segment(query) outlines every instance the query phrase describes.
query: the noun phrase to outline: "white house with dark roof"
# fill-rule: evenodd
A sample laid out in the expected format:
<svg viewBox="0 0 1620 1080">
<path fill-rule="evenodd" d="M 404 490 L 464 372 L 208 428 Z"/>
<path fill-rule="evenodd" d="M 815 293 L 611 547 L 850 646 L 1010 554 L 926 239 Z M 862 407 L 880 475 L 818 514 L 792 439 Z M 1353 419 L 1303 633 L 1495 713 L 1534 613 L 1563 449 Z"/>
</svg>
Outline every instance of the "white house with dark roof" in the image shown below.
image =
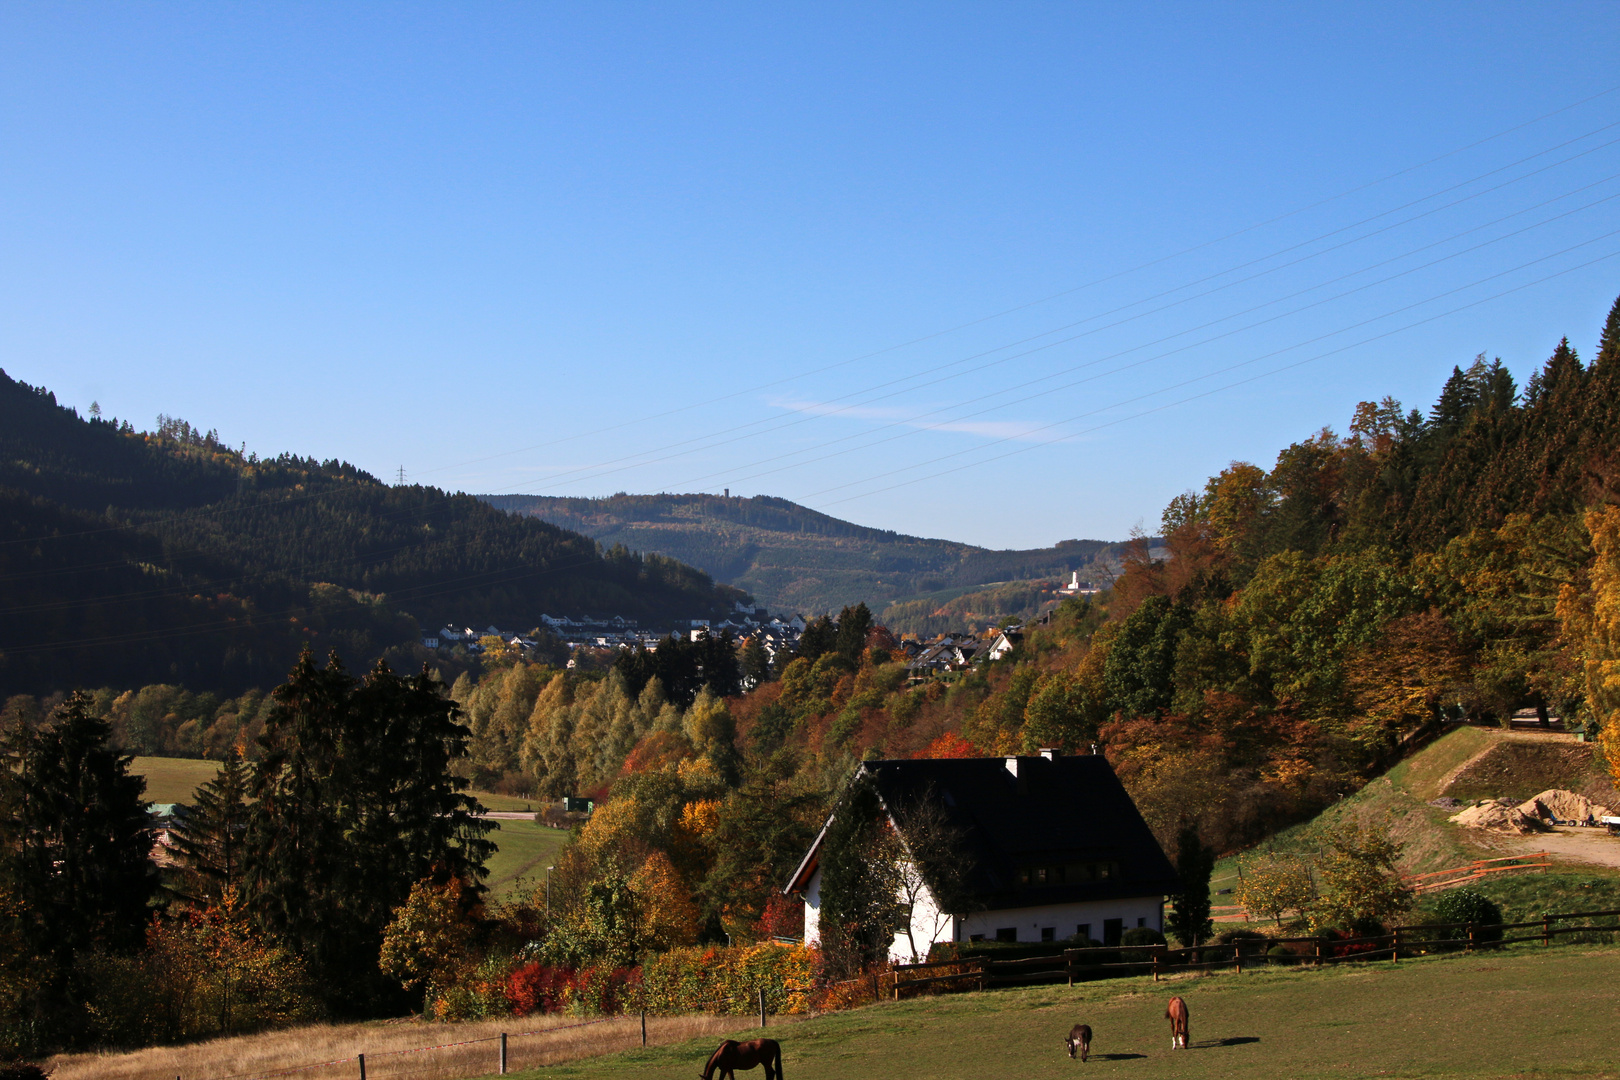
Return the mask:
<svg viewBox="0 0 1620 1080">
<path fill-rule="evenodd" d="M 958 836 L 965 872 L 966 911 L 945 912 L 926 886 L 910 913 L 910 934 L 902 927 L 890 947 L 890 960 L 909 961 L 936 941 L 1060 941 L 1077 936 L 1116 945 L 1125 930 L 1144 926 L 1162 931 L 1164 899 L 1176 888 L 1175 870 L 1105 758 L 1098 756 L 1065 757 L 1052 750 L 1039 755 L 996 758 L 878 761 L 863 763 L 856 777 L 870 780 L 891 826 L 904 838 L 905 809 L 925 798 L 936 800 L 948 827 Z M 805 900 L 805 943 L 818 943 L 821 902 L 820 848 L 828 833 L 825 825 L 783 891 Z"/>
</svg>

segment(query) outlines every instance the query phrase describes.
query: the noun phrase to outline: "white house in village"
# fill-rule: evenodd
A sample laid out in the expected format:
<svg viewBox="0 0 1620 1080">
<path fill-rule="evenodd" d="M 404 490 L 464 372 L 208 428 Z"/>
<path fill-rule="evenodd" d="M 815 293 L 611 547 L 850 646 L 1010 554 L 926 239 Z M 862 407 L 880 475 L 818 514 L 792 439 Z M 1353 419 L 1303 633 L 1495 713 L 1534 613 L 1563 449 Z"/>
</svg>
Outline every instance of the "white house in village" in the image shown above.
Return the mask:
<svg viewBox="0 0 1620 1080">
<path fill-rule="evenodd" d="M 965 912 L 943 912 L 925 885 L 917 890 L 908 928 L 896 932 L 889 959 L 903 962 L 924 959 L 930 944 L 941 941 L 1062 941 L 1076 937 L 1117 945 L 1124 930 L 1147 926 L 1162 931 L 1164 900 L 1177 887 L 1174 869 L 1106 760 L 1100 756 L 1067 757 L 1045 749 L 1037 756 L 965 759 L 878 761 L 865 763 L 857 775 L 871 781 L 892 827 L 896 824 L 895 810 L 925 798 L 936 801 L 949 828 L 960 838 L 960 852 L 966 869 L 968 900 Z M 821 901 L 820 849 L 828 831 L 825 825 L 784 890 L 805 900 L 805 943 L 818 942 Z"/>
</svg>

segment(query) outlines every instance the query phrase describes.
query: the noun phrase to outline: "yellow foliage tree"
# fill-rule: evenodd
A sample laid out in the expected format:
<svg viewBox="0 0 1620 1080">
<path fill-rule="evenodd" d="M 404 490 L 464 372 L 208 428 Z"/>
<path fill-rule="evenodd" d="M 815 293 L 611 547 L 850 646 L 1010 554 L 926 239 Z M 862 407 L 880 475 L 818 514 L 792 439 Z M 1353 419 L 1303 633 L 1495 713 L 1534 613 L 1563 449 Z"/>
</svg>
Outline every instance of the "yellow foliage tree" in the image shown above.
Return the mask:
<svg viewBox="0 0 1620 1080">
<path fill-rule="evenodd" d="M 468 964 L 475 931 L 462 903 L 463 886 L 459 880 L 440 885 L 430 880 L 417 881 L 412 887 L 406 902 L 395 910 L 395 919 L 385 930 L 379 960 L 379 968 L 408 988 L 420 986 L 430 998 L 436 990 L 447 988 Z"/>
<path fill-rule="evenodd" d="M 1589 572 L 1589 587 L 1584 590 L 1569 582 L 1561 585 L 1557 610 L 1566 646 L 1574 652 L 1583 674 L 1588 708 L 1599 725 L 1598 740 L 1613 776 L 1620 782 L 1620 506 L 1587 512 L 1583 521 L 1590 535 L 1594 555 Z"/>
<path fill-rule="evenodd" d="M 1239 887 L 1235 891 L 1235 898 L 1253 920 L 1256 915 L 1271 918 L 1280 927 L 1284 916 L 1290 913 L 1303 917 L 1310 909 L 1318 895 L 1308 862 L 1302 857 L 1271 853 L 1265 859 L 1242 863 Z"/>
<path fill-rule="evenodd" d="M 660 951 L 695 943 L 700 927 L 700 912 L 692 900 L 689 887 L 664 853 L 655 851 L 631 877 L 629 886 L 636 899 L 636 909 L 641 921 L 639 941 L 642 948 Z"/>
</svg>

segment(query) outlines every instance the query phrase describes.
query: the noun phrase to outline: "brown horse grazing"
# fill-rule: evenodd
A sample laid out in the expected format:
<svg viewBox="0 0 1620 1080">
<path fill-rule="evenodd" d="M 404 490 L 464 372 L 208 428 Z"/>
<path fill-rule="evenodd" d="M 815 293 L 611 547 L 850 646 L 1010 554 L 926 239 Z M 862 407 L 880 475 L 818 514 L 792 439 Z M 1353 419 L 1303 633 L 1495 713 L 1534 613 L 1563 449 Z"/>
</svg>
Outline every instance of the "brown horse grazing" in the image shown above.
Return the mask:
<svg viewBox="0 0 1620 1080">
<path fill-rule="evenodd" d="M 1172 1034 L 1172 1048 L 1187 1048 L 1190 1028 L 1190 1011 L 1182 996 L 1173 996 L 1168 1003 L 1166 1017 L 1170 1022 Z"/>
<path fill-rule="evenodd" d="M 1066 1046 L 1071 1060 L 1077 1056 L 1083 1062 L 1087 1061 L 1092 1032 L 1089 1026 L 1084 1024 L 1077 1024 L 1071 1030 L 1066 1040 Z"/>
<path fill-rule="evenodd" d="M 764 1066 L 765 1080 L 782 1080 L 782 1058 L 779 1044 L 773 1039 L 756 1039 L 740 1043 L 734 1040 L 724 1040 L 709 1059 L 701 1075 L 701 1080 L 716 1080 L 715 1073 L 719 1070 L 718 1080 L 735 1080 L 734 1069 L 748 1070 L 760 1065 Z"/>
</svg>

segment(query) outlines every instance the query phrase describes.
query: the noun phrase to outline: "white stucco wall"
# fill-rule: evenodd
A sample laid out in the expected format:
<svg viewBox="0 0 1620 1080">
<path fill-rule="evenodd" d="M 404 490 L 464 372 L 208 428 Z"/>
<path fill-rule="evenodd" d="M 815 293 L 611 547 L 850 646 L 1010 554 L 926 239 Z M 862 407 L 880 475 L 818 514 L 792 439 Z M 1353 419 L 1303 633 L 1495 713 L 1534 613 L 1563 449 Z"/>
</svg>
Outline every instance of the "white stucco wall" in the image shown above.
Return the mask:
<svg viewBox="0 0 1620 1080">
<path fill-rule="evenodd" d="M 1091 938 L 1103 941 L 1105 920 L 1118 918 L 1122 923 L 1122 931 L 1144 926 L 1163 932 L 1163 897 L 1153 896 L 975 912 L 960 919 L 942 915 L 934 898 L 925 887 L 913 907 L 910 936 L 903 929 L 895 934 L 889 952 L 889 960 L 900 963 L 913 963 L 913 941 L 916 949 L 916 960 L 925 960 L 930 945 L 938 941 L 969 941 L 974 934 L 995 941 L 998 929 L 1014 928 L 1019 942 L 1041 942 L 1043 929 L 1052 929 L 1054 942 L 1060 943 L 1077 933 L 1079 925 L 1088 925 Z M 819 929 L 821 872 L 819 866 L 807 883 L 804 893 L 805 907 L 805 944 L 819 945 Z"/>
<path fill-rule="evenodd" d="M 819 865 L 809 879 L 803 892 L 805 905 L 804 932 L 804 943 L 808 946 L 819 946 L 819 919 L 821 903 L 820 888 L 822 877 Z"/>
<path fill-rule="evenodd" d="M 1089 924 L 1092 939 L 1102 940 L 1104 920 L 1117 918 L 1122 920 L 1122 931 L 1142 925 L 1163 932 L 1163 897 L 1150 896 L 1000 910 L 974 912 L 960 920 L 954 930 L 954 940 L 967 941 L 974 935 L 981 935 L 987 940 L 995 940 L 997 929 L 1014 928 L 1019 942 L 1042 941 L 1042 929 L 1050 928 L 1056 941 L 1060 942 L 1076 933 L 1079 925 Z"/>
</svg>

